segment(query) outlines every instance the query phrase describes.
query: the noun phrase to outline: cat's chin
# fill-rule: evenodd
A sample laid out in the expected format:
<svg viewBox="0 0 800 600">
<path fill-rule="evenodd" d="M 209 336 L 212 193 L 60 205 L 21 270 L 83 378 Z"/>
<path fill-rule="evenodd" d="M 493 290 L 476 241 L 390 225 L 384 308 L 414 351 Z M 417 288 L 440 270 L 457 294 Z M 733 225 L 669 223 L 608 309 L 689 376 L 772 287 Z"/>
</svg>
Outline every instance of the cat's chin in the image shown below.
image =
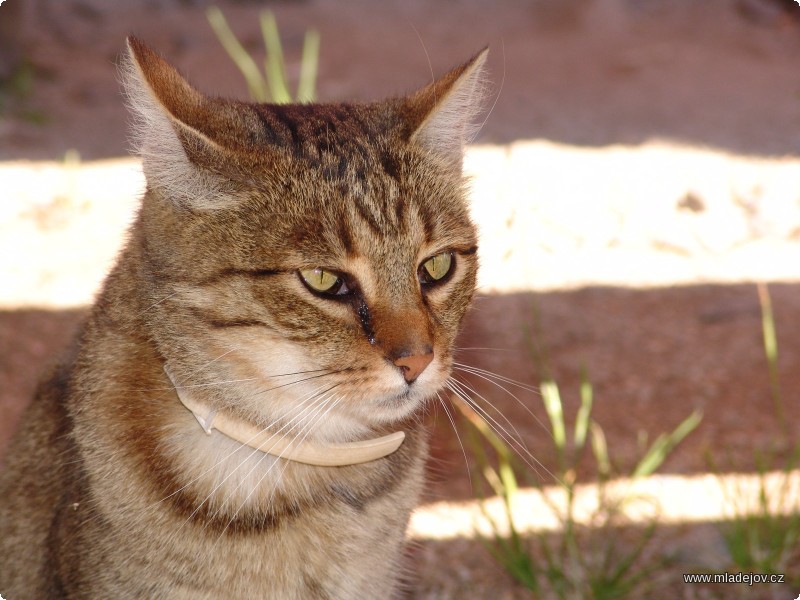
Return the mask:
<svg viewBox="0 0 800 600">
<path fill-rule="evenodd" d="M 425 397 L 420 397 L 420 395 L 409 389 L 401 393 L 386 397 L 381 398 L 376 401 L 374 406 L 370 407 L 369 412 L 370 421 L 376 425 L 390 425 L 407 419 L 419 410 L 425 403 Z"/>
<path fill-rule="evenodd" d="M 439 388 L 432 386 L 420 386 L 413 384 L 409 386 L 404 386 L 400 389 L 379 395 L 365 402 L 360 402 L 350 411 L 356 419 L 371 426 L 386 427 L 412 418 L 421 411 L 431 397 L 435 396 Z"/>
</svg>

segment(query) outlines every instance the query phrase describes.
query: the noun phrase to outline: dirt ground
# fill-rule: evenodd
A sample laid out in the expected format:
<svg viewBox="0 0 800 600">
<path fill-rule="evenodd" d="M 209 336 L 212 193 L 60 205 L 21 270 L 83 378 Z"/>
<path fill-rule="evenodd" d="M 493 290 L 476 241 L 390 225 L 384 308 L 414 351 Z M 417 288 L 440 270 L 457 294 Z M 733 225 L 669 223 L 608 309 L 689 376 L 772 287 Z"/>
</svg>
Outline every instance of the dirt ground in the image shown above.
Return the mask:
<svg viewBox="0 0 800 600">
<path fill-rule="evenodd" d="M 318 93 L 323 100 L 379 98 L 413 88 L 489 44 L 493 106 L 479 137 L 480 144 L 505 144 L 526 138 L 594 148 L 662 139 L 772 160 L 800 154 L 800 7 L 776 0 L 476 0 L 437 2 L 390 0 L 385 2 L 318 0 L 260 3 L 244 0 L 216 1 L 248 48 L 257 55 L 262 45 L 254 16 L 265 5 L 276 13 L 293 76 L 305 28 L 316 27 L 322 40 Z M 721 471 L 754 472 L 756 451 L 774 446 L 778 430 L 762 346 L 760 309 L 753 283 L 639 288 L 633 280 L 629 286 L 481 294 L 468 317 L 460 341 L 460 360 L 536 387 L 545 374 L 528 352 L 531 340 L 546 349 L 552 373 L 561 386 L 567 416 L 575 413 L 582 371 L 594 384 L 595 414 L 621 467 L 632 464 L 643 439 L 673 428 L 694 409 L 703 409 L 703 422 L 664 464 L 663 473 L 688 474 L 707 472 L 711 455 Z M 5 112 L 0 114 L 0 160 L 59 160 L 72 148 L 85 160 L 122 156 L 127 149 L 126 117 L 114 67 L 129 32 L 137 34 L 168 57 L 204 91 L 246 98 L 246 87 L 206 22 L 204 0 L 5 0 L 25 3 L 20 28 L 33 81 L 3 95 Z M 23 298 L 18 309 L 0 310 L 0 452 L 4 449 L 44 367 L 67 344 L 85 309 L 52 310 L 26 306 Z M 528 598 L 493 561 L 477 541 L 466 539 L 417 542 L 412 598 Z M 770 282 L 780 346 L 779 373 L 791 440 L 800 434 L 797 417 L 800 374 L 800 283 Z M 444 414 L 437 411 L 428 501 L 472 498 L 463 452 Z M 518 428 L 531 452 L 549 469 L 555 462 L 539 396 L 520 389 L 513 390 L 538 421 L 512 397 L 476 379 L 475 388 Z M 699 525 L 677 531 L 683 570 L 702 568 L 691 544 L 706 550 L 715 528 Z M 678 585 L 680 567 L 653 597 L 734 597 L 700 593 Z M 791 598 L 800 590 L 748 590 L 736 588 L 735 598 Z M 710 557 L 711 567 L 725 567 L 722 554 Z M 1 256 L 0 261 L 24 262 L 24 256 Z"/>
</svg>

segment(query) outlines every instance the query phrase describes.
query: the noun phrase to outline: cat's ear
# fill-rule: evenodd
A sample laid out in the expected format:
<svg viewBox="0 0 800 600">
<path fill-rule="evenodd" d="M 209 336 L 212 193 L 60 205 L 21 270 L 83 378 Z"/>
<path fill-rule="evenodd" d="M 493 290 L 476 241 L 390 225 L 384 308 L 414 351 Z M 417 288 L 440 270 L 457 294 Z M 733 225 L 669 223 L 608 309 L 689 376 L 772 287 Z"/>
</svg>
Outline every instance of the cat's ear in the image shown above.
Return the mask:
<svg viewBox="0 0 800 600">
<path fill-rule="evenodd" d="M 129 105 L 134 115 L 134 144 L 143 161 L 143 168 L 149 187 L 157 189 L 162 195 L 183 206 L 202 209 L 217 208 L 228 205 L 235 200 L 230 179 L 225 177 L 225 166 L 233 149 L 228 147 L 242 125 L 236 117 L 235 105 L 205 96 L 190 85 L 175 69 L 138 39 L 131 36 L 127 39 L 128 53 L 122 64 L 123 81 Z"/>
<path fill-rule="evenodd" d="M 465 145 L 470 142 L 480 127 L 476 120 L 481 108 L 485 93 L 484 67 L 489 49 L 485 48 L 468 61 L 422 89 L 408 97 L 405 101 L 406 120 L 412 126 L 411 141 L 420 144 L 460 169 Z"/>
</svg>

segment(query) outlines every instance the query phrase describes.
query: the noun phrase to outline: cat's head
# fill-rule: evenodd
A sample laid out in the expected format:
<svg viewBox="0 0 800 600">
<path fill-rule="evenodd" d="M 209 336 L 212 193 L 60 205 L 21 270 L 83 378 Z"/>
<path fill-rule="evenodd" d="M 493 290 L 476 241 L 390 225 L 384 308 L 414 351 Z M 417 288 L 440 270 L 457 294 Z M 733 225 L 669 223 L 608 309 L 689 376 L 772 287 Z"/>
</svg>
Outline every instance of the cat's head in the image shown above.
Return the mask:
<svg viewBox="0 0 800 600">
<path fill-rule="evenodd" d="M 125 88 L 137 119 L 137 138 L 148 186 L 133 240 L 149 331 L 163 356 L 184 383 L 203 385 L 210 403 L 265 425 L 276 423 L 313 438 L 340 441 L 411 415 L 442 388 L 450 372 L 455 335 L 473 294 L 477 269 L 477 234 L 469 217 L 461 168 L 463 149 L 473 131 L 480 100 L 485 51 L 412 95 L 374 103 L 284 105 L 254 104 L 208 97 L 194 89 L 170 65 L 135 38 L 130 38 Z"/>
</svg>

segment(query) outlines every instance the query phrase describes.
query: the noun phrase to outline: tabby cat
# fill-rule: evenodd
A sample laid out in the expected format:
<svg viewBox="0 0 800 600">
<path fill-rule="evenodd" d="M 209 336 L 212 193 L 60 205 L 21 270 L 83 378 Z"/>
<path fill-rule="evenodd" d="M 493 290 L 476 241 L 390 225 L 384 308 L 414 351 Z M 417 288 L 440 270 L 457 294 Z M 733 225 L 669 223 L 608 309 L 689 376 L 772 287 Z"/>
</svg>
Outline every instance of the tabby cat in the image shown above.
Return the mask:
<svg viewBox="0 0 800 600">
<path fill-rule="evenodd" d="M 123 71 L 148 187 L 127 242 L 70 351 L 40 388 L 20 427 L 0 480 L 0 593 L 8 600 L 51 598 L 387 599 L 400 593 L 404 530 L 422 485 L 428 439 L 420 416 L 449 378 L 455 335 L 473 294 L 477 272 L 476 231 L 469 218 L 461 169 L 463 148 L 474 128 L 486 51 L 410 96 L 368 104 L 255 105 L 203 95 L 142 42 L 131 36 Z"/>
</svg>

